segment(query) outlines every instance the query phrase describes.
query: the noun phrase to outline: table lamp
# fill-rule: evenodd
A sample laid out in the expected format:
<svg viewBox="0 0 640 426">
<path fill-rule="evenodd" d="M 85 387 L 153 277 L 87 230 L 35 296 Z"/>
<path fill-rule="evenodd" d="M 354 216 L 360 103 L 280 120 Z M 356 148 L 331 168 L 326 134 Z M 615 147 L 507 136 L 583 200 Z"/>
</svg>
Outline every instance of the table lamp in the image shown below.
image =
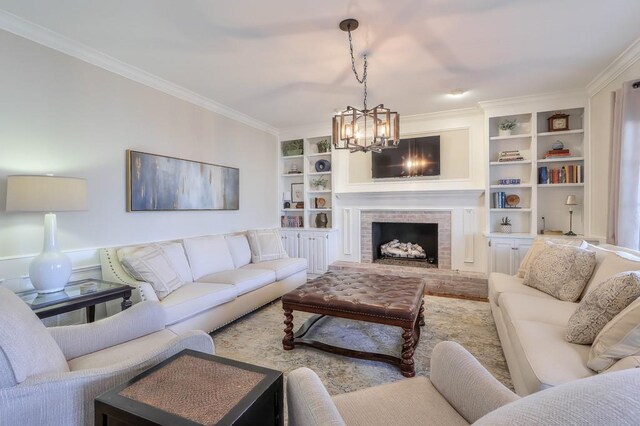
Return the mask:
<svg viewBox="0 0 640 426">
<path fill-rule="evenodd" d="M 572 236 L 576 236 L 576 235 L 572 230 L 572 224 L 573 206 L 577 205 L 576 196 L 574 195 L 568 195 L 566 200 L 565 205 L 569 206 L 570 222 L 570 228 L 569 232 L 568 232 L 563 235 Z"/>
<path fill-rule="evenodd" d="M 44 223 L 44 242 L 43 251 L 31 261 L 29 268 L 29 276 L 32 284 L 39 293 L 51 293 L 63 290 L 71 275 L 71 261 L 65 254 L 58 250 L 56 234 L 56 215 L 52 212 L 75 211 L 87 210 L 87 184 L 85 179 L 47 175 L 16 175 L 7 177 L 6 210 L 24 212 L 45 212 Z"/>
</svg>

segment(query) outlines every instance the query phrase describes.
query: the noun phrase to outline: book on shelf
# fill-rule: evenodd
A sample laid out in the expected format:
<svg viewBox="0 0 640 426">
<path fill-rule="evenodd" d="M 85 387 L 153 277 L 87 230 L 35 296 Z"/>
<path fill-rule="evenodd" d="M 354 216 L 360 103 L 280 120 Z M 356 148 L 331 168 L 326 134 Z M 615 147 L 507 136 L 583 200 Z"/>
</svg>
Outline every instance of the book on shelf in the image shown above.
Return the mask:
<svg viewBox="0 0 640 426">
<path fill-rule="evenodd" d="M 545 153 L 544 158 L 544 159 L 561 157 L 570 157 L 572 156 L 569 149 L 558 149 L 556 150 L 550 150 Z"/>
<path fill-rule="evenodd" d="M 298 228 L 303 227 L 303 217 L 301 216 L 296 215 L 294 216 L 285 215 L 281 216 L 281 227 L 284 228 Z"/>
<path fill-rule="evenodd" d="M 519 161 L 524 160 L 523 156 L 520 154 L 519 150 L 511 150 L 509 151 L 500 151 L 498 155 L 498 160 L 499 162 L 510 161 Z"/>
<path fill-rule="evenodd" d="M 544 166 L 538 168 L 538 184 L 556 184 L 579 183 L 583 183 L 583 169 L 581 165 L 566 165 L 559 168 L 551 168 Z"/>
</svg>

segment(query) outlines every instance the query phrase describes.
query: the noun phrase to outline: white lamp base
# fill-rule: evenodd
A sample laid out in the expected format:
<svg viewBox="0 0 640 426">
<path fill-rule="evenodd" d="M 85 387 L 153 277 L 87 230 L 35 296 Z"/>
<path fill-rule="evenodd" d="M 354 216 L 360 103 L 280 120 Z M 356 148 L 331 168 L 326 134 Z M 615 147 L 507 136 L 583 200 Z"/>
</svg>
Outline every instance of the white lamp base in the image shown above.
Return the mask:
<svg viewBox="0 0 640 426">
<path fill-rule="evenodd" d="M 66 255 L 57 249 L 56 238 L 56 217 L 54 213 L 45 214 L 44 229 L 44 243 L 43 252 L 32 260 L 29 267 L 29 276 L 32 284 L 39 293 L 51 293 L 63 290 L 71 275 L 71 261 Z"/>
</svg>

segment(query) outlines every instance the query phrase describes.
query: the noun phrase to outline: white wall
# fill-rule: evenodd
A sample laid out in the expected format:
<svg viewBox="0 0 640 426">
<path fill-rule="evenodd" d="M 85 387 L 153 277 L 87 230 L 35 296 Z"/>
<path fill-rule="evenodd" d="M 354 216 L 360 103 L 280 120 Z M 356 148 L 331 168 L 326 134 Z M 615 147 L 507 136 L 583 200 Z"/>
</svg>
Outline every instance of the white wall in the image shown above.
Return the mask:
<svg viewBox="0 0 640 426">
<path fill-rule="evenodd" d="M 253 128 L 14 35 L 0 30 L 0 91 L 2 98 L 0 105 L 0 283 L 13 288 L 22 288 L 29 283 L 19 277 L 26 274 L 29 259 L 41 250 L 43 215 L 34 213 L 8 213 L 4 211 L 7 175 L 48 173 L 87 178 L 89 188 L 89 212 L 58 213 L 58 234 L 61 248 L 70 252 L 75 267 L 95 265 L 98 261 L 95 248 L 262 227 L 278 226 L 277 205 L 276 136 Z M 240 211 L 164 212 L 126 213 L 125 208 L 125 149 L 131 149 L 240 168 Z"/>
<path fill-rule="evenodd" d="M 602 238 L 606 237 L 608 202 L 609 168 L 613 103 L 612 93 L 621 88 L 623 83 L 627 81 L 640 79 L 640 58 L 636 58 L 636 62 L 610 82 L 603 88 L 589 98 L 590 108 L 591 161 L 592 176 L 597 177 L 591 180 L 591 201 L 593 207 L 591 213 L 591 234 Z"/>
</svg>

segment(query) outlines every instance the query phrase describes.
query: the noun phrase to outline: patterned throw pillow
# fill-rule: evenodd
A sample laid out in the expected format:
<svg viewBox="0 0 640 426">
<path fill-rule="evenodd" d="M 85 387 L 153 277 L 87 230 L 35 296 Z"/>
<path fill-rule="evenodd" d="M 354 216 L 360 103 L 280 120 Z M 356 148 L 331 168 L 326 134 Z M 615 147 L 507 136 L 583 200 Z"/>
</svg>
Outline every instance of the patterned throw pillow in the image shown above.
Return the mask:
<svg viewBox="0 0 640 426">
<path fill-rule="evenodd" d="M 608 322 L 640 296 L 640 272 L 630 271 L 616 274 L 600 284 L 583 299 L 567 323 L 566 340 L 572 343 L 583 344 L 592 344 L 598 334 Z"/>
<path fill-rule="evenodd" d="M 184 284 L 166 254 L 159 245 L 150 245 L 138 249 L 124 255 L 121 262 L 125 269 L 137 280 L 149 283 L 154 289 L 160 301 Z"/>
<path fill-rule="evenodd" d="M 531 264 L 524 277 L 523 284 L 537 289 L 551 295 L 560 300 L 573 302 L 577 300 L 590 277 L 595 266 L 596 261 L 594 252 L 577 247 L 546 243 L 546 247 Z"/>
<path fill-rule="evenodd" d="M 606 370 L 615 364 L 620 360 L 630 356 L 635 356 L 640 355 L 640 297 L 632 303 L 605 325 L 601 332 L 596 337 L 590 351 L 587 366 L 593 370 L 600 372 Z"/>
<path fill-rule="evenodd" d="M 588 244 L 587 241 L 575 239 L 559 239 L 561 238 L 551 239 L 536 237 L 522 260 L 518 270 L 517 276 L 521 278 L 525 277 L 526 272 L 530 267 L 532 263 L 546 247 L 547 243 L 551 243 L 559 245 L 567 245 L 576 246 L 582 248 L 587 248 Z"/>
</svg>

